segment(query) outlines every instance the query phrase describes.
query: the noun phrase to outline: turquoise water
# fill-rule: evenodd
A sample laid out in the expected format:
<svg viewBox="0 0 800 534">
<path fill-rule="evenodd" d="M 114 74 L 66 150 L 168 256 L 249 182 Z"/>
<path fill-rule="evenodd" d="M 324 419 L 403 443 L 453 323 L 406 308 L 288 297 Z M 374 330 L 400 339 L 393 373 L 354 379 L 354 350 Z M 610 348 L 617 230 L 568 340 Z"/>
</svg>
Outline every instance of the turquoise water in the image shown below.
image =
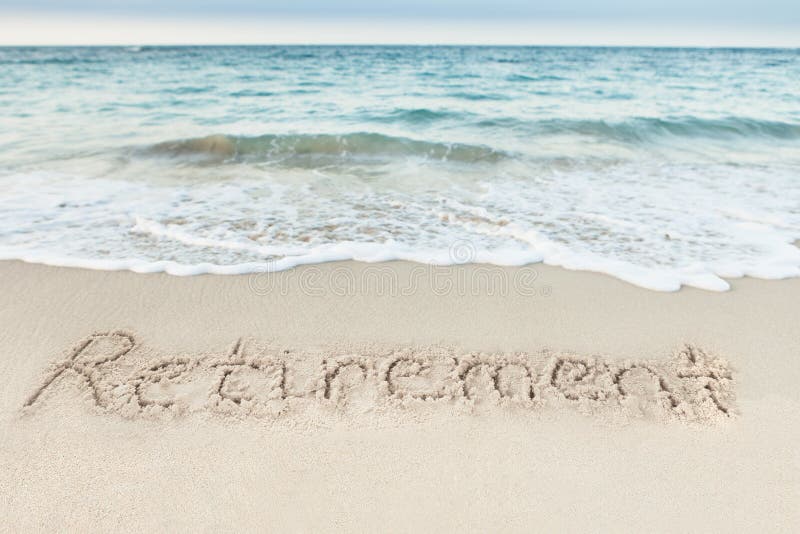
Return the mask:
<svg viewBox="0 0 800 534">
<path fill-rule="evenodd" d="M 748 275 L 769 278 L 800 276 L 800 251 L 791 244 L 800 237 L 800 50 L 417 47 L 137 47 L 133 48 L 0 48 L 0 257 L 59 264 L 191 274 L 201 272 L 244 272 L 341 259 L 380 260 L 401 259 L 440 264 L 467 262 L 522 264 L 542 261 L 575 269 L 602 271 L 646 287 L 668 291 L 686 284 L 711 289 L 726 289 L 725 277 Z"/>
</svg>

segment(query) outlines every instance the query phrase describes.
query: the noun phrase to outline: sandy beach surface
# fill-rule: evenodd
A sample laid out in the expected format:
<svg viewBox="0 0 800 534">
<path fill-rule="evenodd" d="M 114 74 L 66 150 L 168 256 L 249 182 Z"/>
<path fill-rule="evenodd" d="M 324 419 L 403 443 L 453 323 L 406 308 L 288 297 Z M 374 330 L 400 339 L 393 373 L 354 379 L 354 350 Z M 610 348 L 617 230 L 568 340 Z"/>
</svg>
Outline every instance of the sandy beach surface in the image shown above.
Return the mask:
<svg viewBox="0 0 800 534">
<path fill-rule="evenodd" d="M 689 289 L 670 294 L 644 290 L 600 274 L 573 272 L 541 265 L 519 268 L 468 266 L 434 269 L 408 263 L 332 263 L 269 274 L 184 277 L 62 268 L 0 261 L 0 530 L 5 531 L 265 531 L 753 531 L 787 532 L 800 530 L 800 328 L 797 317 L 800 280 L 732 280 L 732 290 L 720 293 Z"/>
</svg>

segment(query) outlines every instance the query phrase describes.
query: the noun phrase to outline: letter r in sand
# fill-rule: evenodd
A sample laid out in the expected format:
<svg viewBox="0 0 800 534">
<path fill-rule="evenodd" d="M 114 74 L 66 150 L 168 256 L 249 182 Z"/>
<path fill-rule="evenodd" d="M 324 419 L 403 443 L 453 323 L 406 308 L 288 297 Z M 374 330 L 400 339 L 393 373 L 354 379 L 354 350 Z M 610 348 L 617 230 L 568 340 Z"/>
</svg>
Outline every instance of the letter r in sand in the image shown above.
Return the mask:
<svg viewBox="0 0 800 534">
<path fill-rule="evenodd" d="M 75 375 L 87 385 L 91 391 L 96 404 L 103 406 L 102 393 L 98 387 L 98 383 L 102 377 L 102 371 L 104 367 L 130 352 L 135 346 L 134 338 L 128 334 L 123 332 L 96 333 L 83 340 L 73 348 L 68 357 L 56 365 L 53 370 L 45 379 L 40 387 L 29 397 L 24 406 L 32 406 L 40 398 L 41 394 L 62 376 L 69 373 Z"/>
</svg>

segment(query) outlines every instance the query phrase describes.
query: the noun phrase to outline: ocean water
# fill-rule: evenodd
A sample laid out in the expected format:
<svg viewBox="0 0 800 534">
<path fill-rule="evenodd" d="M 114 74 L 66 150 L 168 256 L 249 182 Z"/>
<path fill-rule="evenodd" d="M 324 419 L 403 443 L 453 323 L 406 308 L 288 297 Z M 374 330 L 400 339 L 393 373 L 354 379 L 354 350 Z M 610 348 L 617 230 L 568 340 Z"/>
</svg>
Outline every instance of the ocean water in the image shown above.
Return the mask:
<svg viewBox="0 0 800 534">
<path fill-rule="evenodd" d="M 574 269 L 600 271 L 654 290 L 674 290 L 686 285 L 715 290 L 728 289 L 726 278 L 746 275 L 764 278 L 800 276 L 800 171 L 800 50 L 429 47 L 135 47 L 131 48 L 0 48 L 0 257 L 55 264 L 180 274 L 248 272 L 342 259 L 370 261 L 402 259 L 435 264 L 474 262 L 514 265 L 542 262 Z"/>
</svg>

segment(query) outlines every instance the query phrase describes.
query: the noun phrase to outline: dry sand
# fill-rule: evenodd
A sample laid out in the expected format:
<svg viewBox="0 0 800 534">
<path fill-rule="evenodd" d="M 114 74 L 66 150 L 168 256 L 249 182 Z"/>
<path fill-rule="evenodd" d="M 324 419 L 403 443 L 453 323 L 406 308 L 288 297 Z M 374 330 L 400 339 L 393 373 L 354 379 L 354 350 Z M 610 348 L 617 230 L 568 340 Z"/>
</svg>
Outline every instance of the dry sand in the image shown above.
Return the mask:
<svg viewBox="0 0 800 534">
<path fill-rule="evenodd" d="M 800 329 L 796 315 L 800 281 L 737 280 L 726 294 L 687 289 L 671 295 L 643 290 L 599 274 L 571 272 L 544 266 L 520 269 L 471 266 L 432 270 L 409 264 L 329 264 L 273 274 L 187 277 L 92 271 L 0 262 L 0 377 L 0 531 L 106 530 L 475 531 L 706 531 L 735 530 L 797 531 L 800 527 Z"/>
</svg>

